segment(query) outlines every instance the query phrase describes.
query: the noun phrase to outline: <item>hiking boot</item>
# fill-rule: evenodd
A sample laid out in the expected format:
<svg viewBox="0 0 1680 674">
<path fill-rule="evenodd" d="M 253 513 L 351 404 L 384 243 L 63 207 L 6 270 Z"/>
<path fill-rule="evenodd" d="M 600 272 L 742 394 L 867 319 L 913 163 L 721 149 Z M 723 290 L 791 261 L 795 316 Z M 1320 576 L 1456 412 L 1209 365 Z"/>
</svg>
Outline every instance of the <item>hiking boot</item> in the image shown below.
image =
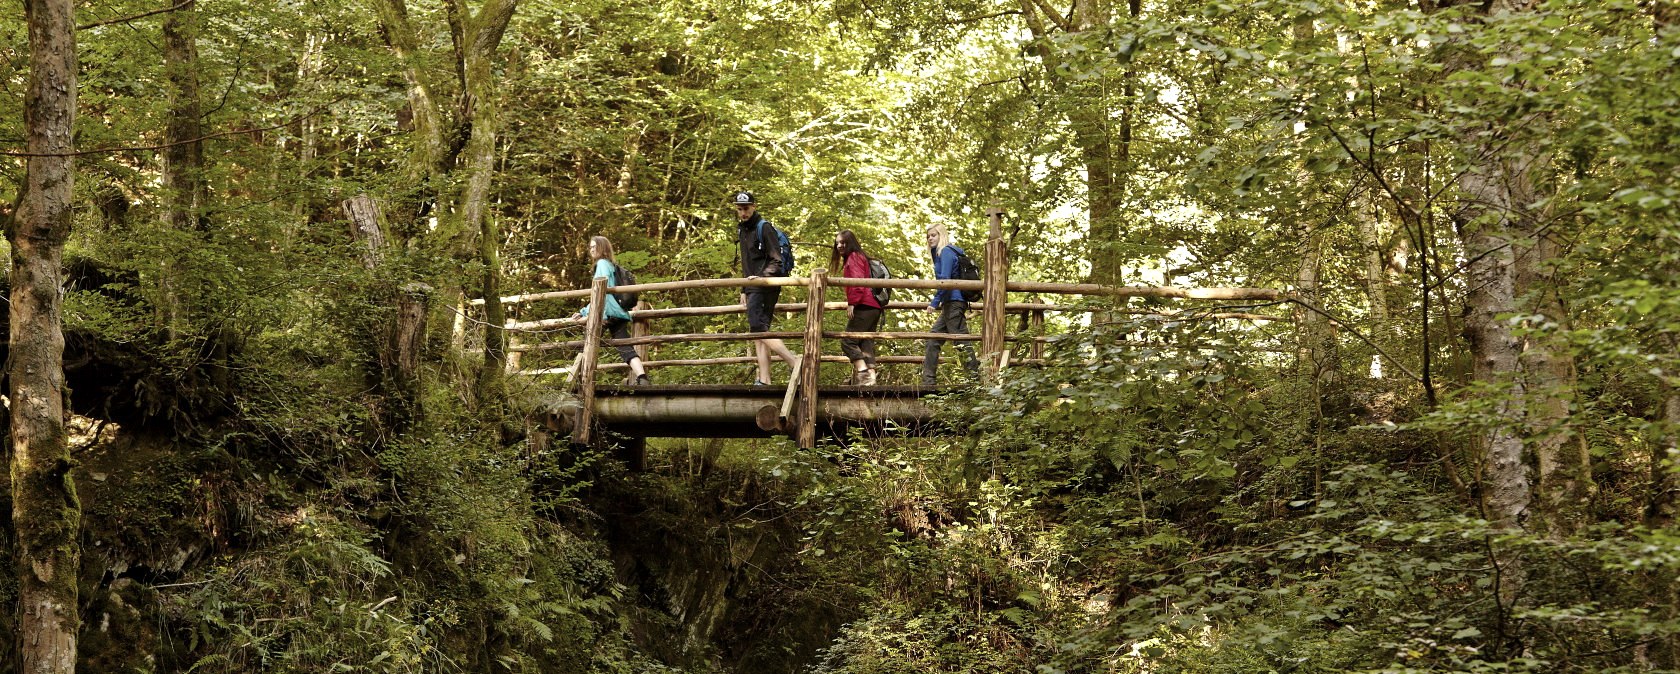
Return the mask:
<svg viewBox="0 0 1680 674">
<path fill-rule="evenodd" d="M 875 386 L 877 382 L 877 372 L 874 368 L 870 368 L 857 373 L 858 380 L 859 385 L 864 386 Z"/>
<path fill-rule="evenodd" d="M 639 386 L 650 386 L 651 384 L 649 377 L 645 374 L 637 376 L 634 385 Z"/>
</svg>

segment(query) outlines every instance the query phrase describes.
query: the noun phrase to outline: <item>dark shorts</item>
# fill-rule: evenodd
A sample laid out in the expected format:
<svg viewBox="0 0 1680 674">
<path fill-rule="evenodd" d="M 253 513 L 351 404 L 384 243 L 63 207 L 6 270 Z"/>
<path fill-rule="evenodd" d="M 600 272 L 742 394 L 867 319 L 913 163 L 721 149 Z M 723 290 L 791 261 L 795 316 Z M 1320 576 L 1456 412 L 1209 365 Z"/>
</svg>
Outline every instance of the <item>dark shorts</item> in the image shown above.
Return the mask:
<svg viewBox="0 0 1680 674">
<path fill-rule="evenodd" d="M 745 289 L 746 303 L 746 311 L 750 332 L 765 332 L 770 330 L 775 307 L 779 299 L 781 287 L 768 287 Z"/>
</svg>

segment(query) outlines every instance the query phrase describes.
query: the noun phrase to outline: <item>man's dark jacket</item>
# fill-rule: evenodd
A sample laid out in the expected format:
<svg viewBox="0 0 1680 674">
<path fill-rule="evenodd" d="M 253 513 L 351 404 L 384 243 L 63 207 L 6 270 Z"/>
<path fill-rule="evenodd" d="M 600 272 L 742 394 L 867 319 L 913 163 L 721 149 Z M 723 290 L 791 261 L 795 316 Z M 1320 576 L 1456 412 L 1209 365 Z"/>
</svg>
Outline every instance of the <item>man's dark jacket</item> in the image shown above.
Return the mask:
<svg viewBox="0 0 1680 674">
<path fill-rule="evenodd" d="M 786 263 L 781 259 L 773 230 L 773 226 L 755 212 L 751 218 L 738 224 L 738 238 L 743 277 L 756 276 L 778 276 Z M 765 224 L 764 231 L 766 241 L 761 245 L 759 238 L 759 226 L 761 222 Z"/>
</svg>

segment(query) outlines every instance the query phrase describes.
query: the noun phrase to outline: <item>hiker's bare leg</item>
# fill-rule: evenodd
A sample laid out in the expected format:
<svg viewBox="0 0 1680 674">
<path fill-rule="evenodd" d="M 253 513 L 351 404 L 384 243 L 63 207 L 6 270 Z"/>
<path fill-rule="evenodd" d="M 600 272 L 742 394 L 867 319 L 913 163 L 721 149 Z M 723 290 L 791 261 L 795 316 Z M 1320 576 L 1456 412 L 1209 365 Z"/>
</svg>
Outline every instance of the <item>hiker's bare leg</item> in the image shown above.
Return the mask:
<svg viewBox="0 0 1680 674">
<path fill-rule="evenodd" d="M 766 343 L 767 340 L 754 341 L 754 346 L 758 369 L 758 382 L 771 383 L 772 372 L 771 368 L 770 351 Z"/>
<path fill-rule="evenodd" d="M 786 346 L 784 342 L 780 339 L 767 339 L 759 342 L 764 345 L 778 357 L 791 366 L 796 365 L 799 360 L 799 356 L 794 355 Z"/>
</svg>

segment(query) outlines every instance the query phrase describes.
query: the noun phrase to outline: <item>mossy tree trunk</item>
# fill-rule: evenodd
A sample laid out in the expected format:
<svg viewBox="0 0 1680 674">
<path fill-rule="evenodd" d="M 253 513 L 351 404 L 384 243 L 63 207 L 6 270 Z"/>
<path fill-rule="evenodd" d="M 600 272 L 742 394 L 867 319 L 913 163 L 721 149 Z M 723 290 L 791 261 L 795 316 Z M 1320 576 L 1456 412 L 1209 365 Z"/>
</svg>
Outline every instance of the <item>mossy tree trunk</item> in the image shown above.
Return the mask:
<svg viewBox="0 0 1680 674">
<path fill-rule="evenodd" d="M 504 307 L 499 302 L 501 279 L 499 248 L 501 235 L 498 221 L 489 209 L 499 122 L 499 97 L 492 67 L 492 56 L 518 0 L 488 3 L 468 25 L 467 46 L 464 66 L 468 114 L 473 132 L 465 153 L 467 178 L 462 207 L 464 232 L 477 232 L 480 262 L 484 266 L 480 296 L 485 300 L 484 359 L 480 375 L 479 395 L 482 405 L 499 405 L 505 396 L 503 381 L 507 361 Z M 493 12 L 506 12 L 499 19 Z"/>
<path fill-rule="evenodd" d="M 63 248 L 72 226 L 73 130 L 77 80 L 72 0 L 25 0 L 31 63 L 23 115 L 29 156 L 23 189 L 7 236 L 11 244 L 9 366 L 11 412 L 13 525 L 17 535 L 21 671 L 27 674 L 70 674 L 76 667 L 81 508 L 69 473 L 73 465 L 66 445 L 61 298 Z"/>
<path fill-rule="evenodd" d="M 490 210 L 500 118 L 499 93 L 493 67 L 496 54 L 520 0 L 487 0 L 473 13 L 465 0 L 449 0 L 446 7 L 455 54 L 455 71 L 460 80 L 461 94 L 458 116 L 449 128 L 460 131 L 451 135 L 445 130 L 430 86 L 418 64 L 419 39 L 403 0 L 383 0 L 376 5 L 388 43 L 403 63 L 410 90 L 409 100 L 414 113 L 414 144 L 410 159 L 410 172 L 430 184 L 417 199 L 415 222 L 400 228 L 399 235 L 419 234 L 430 229 L 422 222 L 430 212 L 440 219 L 438 227 L 429 234 L 429 248 L 447 250 L 453 255 L 465 255 L 476 235 L 476 255 L 484 268 L 479 296 L 495 299 L 500 293 L 499 225 Z M 493 301 L 486 303 L 485 360 L 479 379 L 480 399 L 498 404 L 502 397 L 501 384 L 507 356 L 502 307 Z M 459 201 L 460 222 L 448 222 L 448 209 L 431 207 L 432 202 L 442 202 L 438 187 L 455 162 L 457 152 L 465 175 Z M 455 145 L 444 141 L 453 136 Z"/>
</svg>

